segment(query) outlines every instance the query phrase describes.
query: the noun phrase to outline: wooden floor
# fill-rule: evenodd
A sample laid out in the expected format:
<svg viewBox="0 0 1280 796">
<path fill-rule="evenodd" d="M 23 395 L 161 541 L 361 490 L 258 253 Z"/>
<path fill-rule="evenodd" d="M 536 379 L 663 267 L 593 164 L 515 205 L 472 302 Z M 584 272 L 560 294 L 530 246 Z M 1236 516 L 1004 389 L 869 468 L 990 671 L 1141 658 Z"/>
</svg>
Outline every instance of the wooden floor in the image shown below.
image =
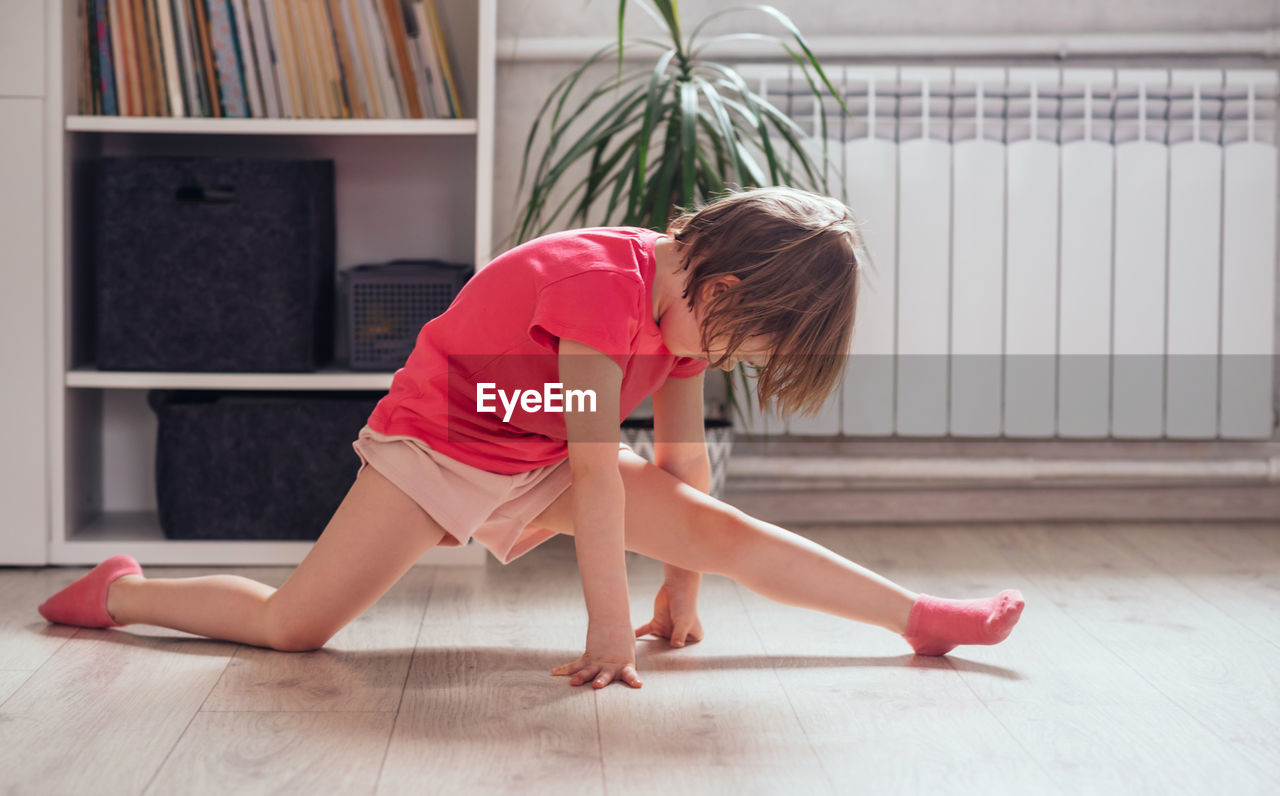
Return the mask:
<svg viewBox="0 0 1280 796">
<path fill-rule="evenodd" d="M 944 659 L 912 657 L 904 641 L 885 631 L 769 602 L 725 579 L 707 577 L 701 602 L 706 641 L 677 651 L 651 640 L 638 645 L 644 688 L 573 689 L 547 671 L 580 655 L 586 622 L 569 539 L 556 539 L 506 568 L 416 569 L 372 609 L 318 652 L 292 655 L 208 640 L 145 625 L 99 632 L 45 624 L 36 605 L 85 570 L 0 569 L 0 794 L 389 793 L 983 793 L 1276 793 L 1280 762 L 1280 522 L 1229 525 L 1046 525 L 808 528 L 803 533 L 916 590 L 948 596 L 982 596 L 1004 587 L 1021 587 L 1028 605 L 1014 636 L 995 648 L 962 648 Z M 662 569 L 650 560 L 632 558 L 633 620 L 646 620 Z M 278 586 L 287 568 L 233 570 Z M 154 576 L 202 574 L 213 570 L 153 568 Z"/>
</svg>

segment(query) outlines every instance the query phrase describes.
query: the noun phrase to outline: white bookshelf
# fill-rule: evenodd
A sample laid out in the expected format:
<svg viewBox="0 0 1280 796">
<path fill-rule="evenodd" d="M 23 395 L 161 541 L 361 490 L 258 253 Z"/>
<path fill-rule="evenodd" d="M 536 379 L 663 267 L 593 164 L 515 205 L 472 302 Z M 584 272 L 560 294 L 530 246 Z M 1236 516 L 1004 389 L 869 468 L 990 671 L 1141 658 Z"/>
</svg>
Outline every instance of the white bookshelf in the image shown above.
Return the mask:
<svg viewBox="0 0 1280 796">
<path fill-rule="evenodd" d="M 195 373 L 131 372 L 102 371 L 91 368 L 74 368 L 66 372 L 66 387 L 73 388 L 121 389 L 129 390 L 148 389 L 234 390 L 331 391 L 374 391 L 385 392 L 390 386 L 392 377 L 391 373 L 346 371 L 335 368 L 327 368 L 315 373 Z"/>
<path fill-rule="evenodd" d="M 125 551 L 146 565 L 288 565 L 300 562 L 313 543 L 285 541 L 191 541 L 166 539 L 159 526 L 154 490 L 156 422 L 145 401 L 149 389 L 385 392 L 392 374 L 344 370 L 340 364 L 314 373 L 152 373 L 102 371 L 94 364 L 86 311 L 92 303 L 86 254 L 87 206 L 83 200 L 83 167 L 98 157 L 135 155 L 324 158 L 335 161 L 337 269 L 402 257 L 433 257 L 482 265 L 489 260 L 492 224 L 494 55 L 496 0 L 437 0 L 456 57 L 453 63 L 469 118 L 409 120 L 243 119 L 79 116 L 76 92 L 80 57 L 75 0 L 46 5 L 45 73 L 48 96 L 45 113 L 46 238 L 50 519 L 49 564 L 88 565 Z M 479 546 L 433 549 L 420 563 L 480 564 L 486 554 Z"/>
<path fill-rule="evenodd" d="M 205 134 L 220 135 L 369 135 L 373 136 L 476 135 L 479 126 L 476 119 L 395 119 L 379 120 L 357 119 L 288 119 L 172 118 L 101 116 L 66 116 L 65 129 L 72 132 Z"/>
</svg>

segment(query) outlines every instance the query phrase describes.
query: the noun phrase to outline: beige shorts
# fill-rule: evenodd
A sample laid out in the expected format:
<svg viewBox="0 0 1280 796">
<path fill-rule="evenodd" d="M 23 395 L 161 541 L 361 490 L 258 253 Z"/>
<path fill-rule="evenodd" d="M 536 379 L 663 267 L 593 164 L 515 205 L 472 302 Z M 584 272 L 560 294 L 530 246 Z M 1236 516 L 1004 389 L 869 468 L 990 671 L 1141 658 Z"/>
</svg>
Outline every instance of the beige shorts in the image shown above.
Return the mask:
<svg viewBox="0 0 1280 796">
<path fill-rule="evenodd" d="M 371 466 L 409 496 L 448 532 L 441 546 L 461 546 L 473 538 L 505 565 L 555 535 L 555 531 L 529 524 L 571 485 L 571 471 L 567 460 L 522 473 L 508 475 L 486 471 L 455 460 L 410 437 L 384 435 L 365 426 L 352 446 L 361 459 L 361 469 Z"/>
</svg>

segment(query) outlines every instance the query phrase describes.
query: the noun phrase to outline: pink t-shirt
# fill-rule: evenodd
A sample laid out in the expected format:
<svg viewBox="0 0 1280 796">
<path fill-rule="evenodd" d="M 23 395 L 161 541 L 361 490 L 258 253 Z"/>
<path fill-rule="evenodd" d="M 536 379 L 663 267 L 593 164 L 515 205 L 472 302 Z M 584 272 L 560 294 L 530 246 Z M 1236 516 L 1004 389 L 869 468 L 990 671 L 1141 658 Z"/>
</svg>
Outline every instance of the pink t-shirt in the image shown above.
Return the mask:
<svg viewBox="0 0 1280 796">
<path fill-rule="evenodd" d="M 619 423 L 670 377 L 691 377 L 706 369 L 706 360 L 674 356 L 665 346 L 653 316 L 654 244 L 662 235 L 642 228 L 585 228 L 544 236 L 501 254 L 469 280 L 446 312 L 424 326 L 404 367 L 396 373 L 389 393 L 380 401 L 367 423 L 376 432 L 418 438 L 447 456 L 487 471 L 508 474 L 524 472 L 564 459 L 568 454 L 563 413 L 525 410 L 524 403 L 515 405 L 509 418 L 496 390 L 512 395 L 515 389 L 544 391 L 544 385 L 560 382 L 557 354 L 560 337 L 578 340 L 610 356 L 623 369 Z M 494 383 L 483 391 L 494 412 L 477 411 L 477 384 Z"/>
</svg>

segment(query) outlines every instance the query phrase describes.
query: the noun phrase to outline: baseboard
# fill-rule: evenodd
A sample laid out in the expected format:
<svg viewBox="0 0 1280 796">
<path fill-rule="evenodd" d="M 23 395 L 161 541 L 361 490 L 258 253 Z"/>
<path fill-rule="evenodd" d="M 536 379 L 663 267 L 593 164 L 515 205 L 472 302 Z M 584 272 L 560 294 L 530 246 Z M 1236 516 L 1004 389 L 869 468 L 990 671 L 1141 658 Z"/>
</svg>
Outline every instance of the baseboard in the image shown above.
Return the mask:
<svg viewBox="0 0 1280 796">
<path fill-rule="evenodd" d="M 1237 486 L 1029 487 L 997 488 L 977 486 L 940 488 L 919 485 L 896 488 L 811 488 L 793 483 L 784 489 L 770 489 L 730 480 L 723 499 L 751 515 L 779 525 L 810 524 L 1025 522 L 1132 521 L 1268 521 L 1280 524 L 1280 486 L 1241 485 Z"/>
</svg>

